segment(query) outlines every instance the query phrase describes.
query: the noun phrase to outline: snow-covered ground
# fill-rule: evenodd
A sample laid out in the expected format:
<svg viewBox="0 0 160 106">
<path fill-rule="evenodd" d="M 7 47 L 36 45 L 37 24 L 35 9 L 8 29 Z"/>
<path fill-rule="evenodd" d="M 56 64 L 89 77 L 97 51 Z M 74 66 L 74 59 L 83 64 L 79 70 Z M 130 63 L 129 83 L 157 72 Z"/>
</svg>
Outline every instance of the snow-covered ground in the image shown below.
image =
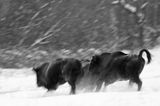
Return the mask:
<svg viewBox="0 0 160 106">
<path fill-rule="evenodd" d="M 45 92 L 47 91 L 43 88 L 37 88 L 36 83 L 36 79 L 35 74 L 30 70 L 32 69 L 0 69 L 0 105 L 3 106 L 36 106 L 34 105 L 41 106 L 127 106 L 137 106 L 135 105 L 142 106 L 160 106 L 160 52 L 160 48 L 155 48 L 157 49 L 150 50 L 152 54 L 153 61 L 148 65 L 146 65 L 143 71 L 140 76 L 143 82 L 142 89 L 140 92 L 137 92 L 137 87 L 138 86 L 134 85 L 131 87 L 128 86 L 128 81 L 122 81 L 116 82 L 111 85 L 110 85 L 102 91 L 100 92 L 86 92 L 85 89 L 77 91 L 79 92 L 75 95 L 69 95 L 70 88 L 68 84 L 67 83 L 61 86 L 55 91 L 51 92 Z"/>
</svg>

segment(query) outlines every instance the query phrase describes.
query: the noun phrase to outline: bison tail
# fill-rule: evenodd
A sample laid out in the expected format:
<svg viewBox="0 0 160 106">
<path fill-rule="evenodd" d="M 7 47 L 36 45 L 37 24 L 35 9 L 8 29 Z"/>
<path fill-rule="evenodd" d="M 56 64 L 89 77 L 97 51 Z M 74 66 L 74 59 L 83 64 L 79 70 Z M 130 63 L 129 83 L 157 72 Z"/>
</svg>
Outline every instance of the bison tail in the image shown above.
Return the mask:
<svg viewBox="0 0 160 106">
<path fill-rule="evenodd" d="M 151 61 L 151 53 L 146 49 L 142 49 L 139 53 L 139 57 L 142 58 L 143 51 L 144 52 L 145 52 L 147 56 L 148 61 L 148 65 Z"/>
</svg>

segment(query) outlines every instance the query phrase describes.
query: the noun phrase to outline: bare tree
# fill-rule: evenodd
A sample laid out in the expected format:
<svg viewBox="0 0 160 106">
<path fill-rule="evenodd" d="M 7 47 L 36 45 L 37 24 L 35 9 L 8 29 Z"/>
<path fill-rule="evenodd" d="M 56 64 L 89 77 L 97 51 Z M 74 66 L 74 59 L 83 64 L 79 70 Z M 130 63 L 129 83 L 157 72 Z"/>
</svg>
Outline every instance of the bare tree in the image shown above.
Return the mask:
<svg viewBox="0 0 160 106">
<path fill-rule="evenodd" d="M 148 2 L 143 3 L 141 6 L 134 6 L 126 2 L 126 0 L 115 0 L 117 1 L 113 1 L 112 4 L 115 5 L 119 5 L 124 9 L 128 11 L 130 15 L 131 14 L 134 15 L 136 21 L 136 25 L 138 28 L 137 27 L 139 34 L 139 40 L 138 38 L 141 47 L 145 46 L 144 45 L 143 38 L 144 40 L 144 35 L 143 34 L 145 22 L 145 17 L 144 10 L 148 4 Z M 134 2 L 139 2 L 135 0 Z"/>
</svg>

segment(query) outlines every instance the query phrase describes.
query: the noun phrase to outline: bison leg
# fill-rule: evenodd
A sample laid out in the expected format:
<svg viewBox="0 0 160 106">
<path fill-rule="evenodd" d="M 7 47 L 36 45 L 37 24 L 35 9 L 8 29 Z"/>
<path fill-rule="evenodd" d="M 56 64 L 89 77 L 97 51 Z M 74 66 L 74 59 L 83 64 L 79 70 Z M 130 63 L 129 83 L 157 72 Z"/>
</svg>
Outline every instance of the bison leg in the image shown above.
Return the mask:
<svg viewBox="0 0 160 106">
<path fill-rule="evenodd" d="M 138 83 L 138 91 L 140 91 L 142 86 L 142 82 L 139 78 L 137 85 Z"/>
<path fill-rule="evenodd" d="M 131 80 L 129 80 L 129 86 L 133 86 L 133 81 Z"/>
<path fill-rule="evenodd" d="M 100 91 L 101 87 L 101 84 L 98 84 L 96 88 L 96 92 Z"/>
<path fill-rule="evenodd" d="M 96 92 L 100 91 L 100 90 L 102 86 L 103 82 L 104 81 L 100 80 L 99 81 L 98 80 L 96 84 L 97 88 L 96 86 Z"/>
<path fill-rule="evenodd" d="M 140 91 L 142 86 L 142 82 L 139 77 L 135 78 L 133 81 L 138 85 L 138 89 L 136 90 Z"/>
<path fill-rule="evenodd" d="M 70 84 L 71 88 L 70 94 L 75 94 L 76 87 L 75 82 L 76 81 L 69 81 L 68 83 Z"/>
</svg>

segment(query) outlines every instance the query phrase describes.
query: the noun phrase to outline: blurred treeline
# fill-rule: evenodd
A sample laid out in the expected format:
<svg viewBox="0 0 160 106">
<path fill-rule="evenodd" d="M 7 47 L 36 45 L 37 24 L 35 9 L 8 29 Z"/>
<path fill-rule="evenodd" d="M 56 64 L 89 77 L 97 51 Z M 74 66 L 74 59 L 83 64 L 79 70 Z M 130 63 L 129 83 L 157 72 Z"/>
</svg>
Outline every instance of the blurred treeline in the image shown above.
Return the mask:
<svg viewBox="0 0 160 106">
<path fill-rule="evenodd" d="M 24 52 L 21 57 L 26 56 L 25 53 L 31 54 L 35 51 L 40 50 L 46 51 L 46 54 L 42 57 L 48 56 L 47 52 L 48 53 L 53 53 L 53 51 L 59 51 L 63 49 L 71 50 L 74 52 L 80 49 L 84 49 L 95 48 L 101 50 L 110 51 L 122 49 L 131 50 L 143 48 L 152 48 L 159 44 L 160 40 L 160 0 L 0 0 L 0 45 L 1 53 L 6 54 L 6 50 L 15 50 L 19 51 Z M 8 61 L 3 58 L 5 64 L 10 60 L 10 56 Z M 13 58 L 17 59 L 16 54 Z M 1 60 L 3 56 L 2 55 L 0 58 Z M 24 57 L 22 60 L 25 61 Z M 11 51 L 10 51 L 12 53 L 16 53 Z"/>
</svg>

